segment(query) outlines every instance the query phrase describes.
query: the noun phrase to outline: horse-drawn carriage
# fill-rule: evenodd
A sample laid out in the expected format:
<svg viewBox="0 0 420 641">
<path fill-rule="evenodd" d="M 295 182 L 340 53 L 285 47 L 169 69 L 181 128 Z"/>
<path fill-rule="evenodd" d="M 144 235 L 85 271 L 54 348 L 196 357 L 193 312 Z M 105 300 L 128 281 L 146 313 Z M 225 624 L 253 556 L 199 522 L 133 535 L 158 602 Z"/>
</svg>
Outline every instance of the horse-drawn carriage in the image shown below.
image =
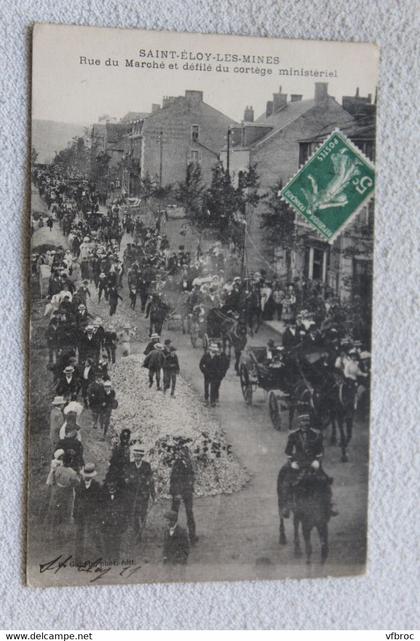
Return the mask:
<svg viewBox="0 0 420 641">
<path fill-rule="evenodd" d="M 189 320 L 188 324 L 191 341 L 194 348 L 200 344 L 205 351 L 208 347 L 210 342 L 223 342 L 223 337 L 222 326 L 226 316 L 219 308 L 213 308 L 207 311 L 207 314 L 203 305 L 196 305 L 189 315 Z"/>
<path fill-rule="evenodd" d="M 254 395 L 258 388 L 264 391 L 268 399 L 268 407 L 271 421 L 275 430 L 281 430 L 285 421 L 285 416 L 288 416 L 289 429 L 292 425 L 295 409 L 300 405 L 306 407 L 313 416 L 316 423 L 322 428 L 328 424 L 330 418 L 328 400 L 323 391 L 324 380 L 323 373 L 327 355 L 327 351 L 321 346 L 306 348 L 301 346 L 287 351 L 274 349 L 274 354 L 268 359 L 267 347 L 249 347 L 241 355 L 239 370 L 241 389 L 245 401 L 248 405 L 252 405 Z"/>
</svg>

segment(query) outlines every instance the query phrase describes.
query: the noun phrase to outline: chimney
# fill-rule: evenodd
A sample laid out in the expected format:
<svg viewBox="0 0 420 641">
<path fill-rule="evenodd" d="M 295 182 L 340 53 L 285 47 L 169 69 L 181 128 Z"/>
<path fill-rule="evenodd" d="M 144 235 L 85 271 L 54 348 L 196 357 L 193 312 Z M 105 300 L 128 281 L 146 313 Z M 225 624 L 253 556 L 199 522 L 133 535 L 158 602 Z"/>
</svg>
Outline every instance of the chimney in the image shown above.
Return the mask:
<svg viewBox="0 0 420 641">
<path fill-rule="evenodd" d="M 152 114 L 153 114 L 159 111 L 160 109 L 160 104 L 154 103 L 152 105 Z"/>
<path fill-rule="evenodd" d="M 273 112 L 273 101 L 267 101 L 266 106 L 266 117 L 269 117 Z"/>
<path fill-rule="evenodd" d="M 172 104 L 175 100 L 176 98 L 172 96 L 164 96 L 162 102 L 162 108 L 165 108 Z"/>
<path fill-rule="evenodd" d="M 359 86 L 358 88 L 357 86 L 356 91 L 355 97 L 358 98 L 359 96 Z"/>
<path fill-rule="evenodd" d="M 203 102 L 203 91 L 193 90 L 186 90 L 185 93 L 185 97 L 187 101 L 190 106 L 196 106 Z"/>
<path fill-rule="evenodd" d="M 370 92 L 367 97 L 369 105 L 370 103 L 371 105 L 372 99 L 372 95 Z"/>
<path fill-rule="evenodd" d="M 244 122 L 253 122 L 254 120 L 254 111 L 252 106 L 248 106 L 245 108 L 244 115 Z"/>
<path fill-rule="evenodd" d="M 302 100 L 303 95 L 301 94 L 291 94 L 291 102 L 297 102 Z"/>
<path fill-rule="evenodd" d="M 287 94 L 283 94 L 282 92 L 282 88 L 280 85 L 279 89 L 279 93 L 275 94 L 273 94 L 273 112 L 276 113 L 282 109 L 287 105 Z"/>
<path fill-rule="evenodd" d="M 327 100 L 328 96 L 328 83 L 319 82 L 315 82 L 315 93 L 314 95 L 315 103 L 318 104 L 322 103 Z"/>
</svg>

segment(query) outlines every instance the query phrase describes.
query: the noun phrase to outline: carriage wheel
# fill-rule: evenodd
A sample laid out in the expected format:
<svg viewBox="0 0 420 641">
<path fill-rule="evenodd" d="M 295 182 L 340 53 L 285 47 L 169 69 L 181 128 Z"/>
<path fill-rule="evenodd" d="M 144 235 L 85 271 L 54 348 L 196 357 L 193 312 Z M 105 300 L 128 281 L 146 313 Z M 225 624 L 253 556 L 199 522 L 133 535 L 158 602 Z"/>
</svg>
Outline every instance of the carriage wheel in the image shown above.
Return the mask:
<svg viewBox="0 0 420 641">
<path fill-rule="evenodd" d="M 252 405 L 252 401 L 253 391 L 252 384 L 249 379 L 249 374 L 247 368 L 243 365 L 241 365 L 240 372 L 240 380 L 242 393 L 245 401 L 248 405 Z"/>
<path fill-rule="evenodd" d="M 281 429 L 281 416 L 280 409 L 277 397 L 274 391 L 270 390 L 268 397 L 269 412 L 273 427 L 278 431 L 282 430 Z"/>
</svg>

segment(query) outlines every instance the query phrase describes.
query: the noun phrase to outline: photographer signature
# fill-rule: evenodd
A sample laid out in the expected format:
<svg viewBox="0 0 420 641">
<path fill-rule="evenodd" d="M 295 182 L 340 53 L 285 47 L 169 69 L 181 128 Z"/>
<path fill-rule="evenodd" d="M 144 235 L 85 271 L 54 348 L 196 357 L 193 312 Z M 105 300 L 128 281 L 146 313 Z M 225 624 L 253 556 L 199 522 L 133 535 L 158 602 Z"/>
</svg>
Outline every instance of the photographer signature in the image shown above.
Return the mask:
<svg viewBox="0 0 420 641">
<path fill-rule="evenodd" d="M 69 564 L 73 557 L 72 555 L 59 555 L 59 556 L 49 561 L 39 564 L 40 574 L 47 572 L 52 572 L 56 574 L 64 568 L 73 567 L 79 572 L 85 572 L 94 575 L 89 579 L 89 583 L 93 583 L 99 581 L 109 573 L 116 569 L 120 577 L 128 578 L 141 569 L 141 565 L 136 566 L 130 565 L 122 566 L 118 567 L 113 565 L 109 566 L 105 566 L 102 558 L 99 558 L 93 561 L 87 560 L 79 564 Z"/>
</svg>

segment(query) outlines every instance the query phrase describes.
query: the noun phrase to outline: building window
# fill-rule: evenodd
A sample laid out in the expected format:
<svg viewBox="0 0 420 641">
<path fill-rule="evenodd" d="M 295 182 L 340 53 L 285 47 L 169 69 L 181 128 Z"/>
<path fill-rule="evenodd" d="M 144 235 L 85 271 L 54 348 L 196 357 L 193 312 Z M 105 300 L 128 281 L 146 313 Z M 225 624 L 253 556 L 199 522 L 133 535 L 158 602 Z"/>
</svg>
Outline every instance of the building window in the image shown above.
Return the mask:
<svg viewBox="0 0 420 641">
<path fill-rule="evenodd" d="M 363 300 L 369 300 L 371 295 L 372 283 L 372 261 L 367 259 L 355 259 L 353 261 L 353 291 L 352 289 L 353 296 L 358 296 Z"/>
<path fill-rule="evenodd" d="M 199 152 L 196 150 L 191 150 L 190 153 L 190 162 L 194 164 L 198 164 L 199 162 Z"/>
<path fill-rule="evenodd" d="M 300 143 L 299 146 L 299 166 L 301 166 L 306 163 L 309 157 L 310 143 Z"/>
<path fill-rule="evenodd" d="M 199 139 L 199 125 L 192 125 L 191 128 L 191 141 L 193 142 L 197 142 Z"/>
<path fill-rule="evenodd" d="M 306 248 L 305 253 L 305 260 L 304 267 L 305 277 L 310 280 L 314 280 L 323 282 L 327 282 L 327 275 L 329 264 L 329 250 L 311 246 Z"/>
<path fill-rule="evenodd" d="M 372 200 L 368 203 L 367 212 L 367 230 L 369 234 L 373 234 L 374 228 L 374 200 Z"/>
<path fill-rule="evenodd" d="M 321 142 L 303 142 L 299 143 L 299 166 L 304 165 L 308 160 L 316 151 L 321 145 Z"/>
</svg>

